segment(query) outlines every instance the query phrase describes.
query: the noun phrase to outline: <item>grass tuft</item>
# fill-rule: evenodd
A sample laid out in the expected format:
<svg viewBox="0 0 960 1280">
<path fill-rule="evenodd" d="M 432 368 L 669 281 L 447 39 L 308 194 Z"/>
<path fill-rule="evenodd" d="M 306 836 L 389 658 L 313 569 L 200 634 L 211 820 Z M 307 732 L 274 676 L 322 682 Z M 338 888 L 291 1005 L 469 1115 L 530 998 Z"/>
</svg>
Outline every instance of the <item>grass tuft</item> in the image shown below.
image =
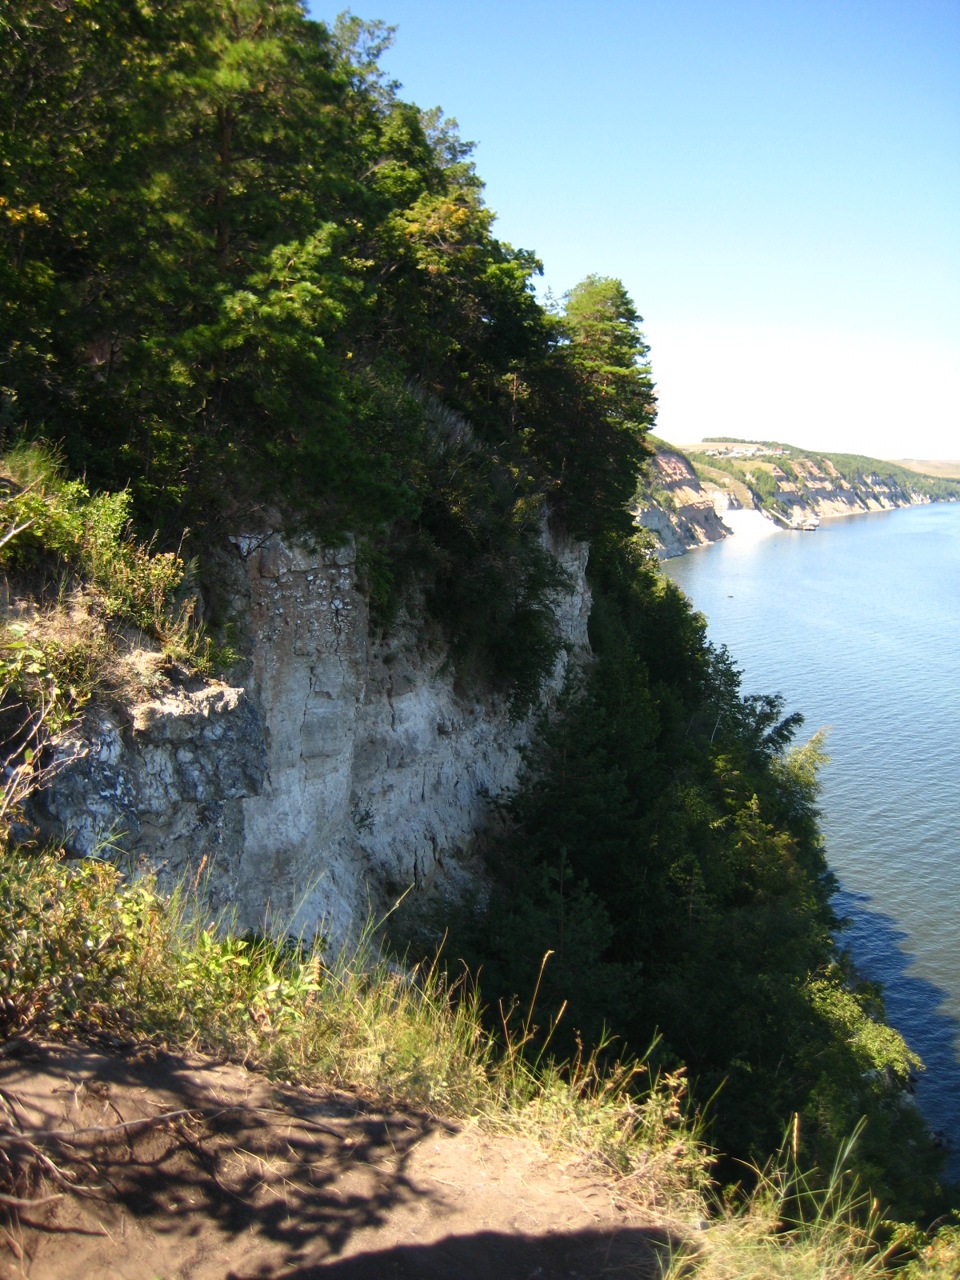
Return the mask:
<svg viewBox="0 0 960 1280">
<path fill-rule="evenodd" d="M 731 1192 L 715 1207 L 714 1215 L 697 1248 L 676 1256 L 664 1280 L 695 1277 L 699 1280 L 864 1280 L 887 1275 L 886 1258 L 877 1245 L 880 1225 L 877 1205 L 846 1168 L 859 1136 L 859 1128 L 844 1145 L 825 1185 L 816 1184 L 797 1164 L 799 1117 L 795 1121 L 777 1157 L 763 1170 L 751 1170 L 754 1189 L 744 1201 Z"/>
<path fill-rule="evenodd" d="M 238 935 L 225 920 L 205 922 L 195 884 L 162 898 L 148 876 L 128 880 L 114 864 L 97 860 L 69 861 L 57 853 L 25 854 L 13 850 L 0 859 L 0 936 L 10 941 L 0 956 L 0 1036 L 120 1034 L 220 1054 L 297 1083 L 340 1086 L 456 1118 L 478 1117 L 489 1126 L 522 1134 L 572 1159 L 585 1157 L 621 1179 L 625 1196 L 664 1209 L 685 1203 L 692 1211 L 704 1178 L 705 1155 L 683 1113 L 683 1079 L 678 1075 L 650 1081 L 642 1064 L 626 1062 L 600 1071 L 601 1047 L 566 1064 L 527 1060 L 523 1035 L 496 1042 L 483 1027 L 477 993 L 467 974 L 451 984 L 437 962 L 406 970 L 378 954 L 370 929 L 354 951 L 328 958 L 320 941 L 314 946 Z"/>
</svg>

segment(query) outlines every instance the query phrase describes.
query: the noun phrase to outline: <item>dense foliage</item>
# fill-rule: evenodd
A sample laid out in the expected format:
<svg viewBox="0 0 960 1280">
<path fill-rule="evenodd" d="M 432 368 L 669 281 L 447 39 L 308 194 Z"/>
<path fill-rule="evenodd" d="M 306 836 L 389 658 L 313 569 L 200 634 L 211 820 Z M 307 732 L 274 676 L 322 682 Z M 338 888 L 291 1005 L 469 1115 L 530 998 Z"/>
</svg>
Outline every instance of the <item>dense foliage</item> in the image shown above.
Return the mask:
<svg viewBox="0 0 960 1280">
<path fill-rule="evenodd" d="M 225 519 L 250 525 L 283 519 L 333 538 L 349 532 L 367 540 L 376 601 L 388 616 L 406 572 L 428 580 L 427 600 L 459 648 L 504 679 L 524 706 L 557 652 L 546 603 L 554 586 L 540 547 L 546 507 L 575 531 L 589 534 L 624 522 L 654 402 L 639 317 L 619 282 L 591 277 L 570 294 L 564 313 L 547 312 L 534 298 L 535 255 L 501 242 L 456 123 L 402 101 L 376 64 L 389 30 L 345 15 L 332 30 L 306 19 L 298 0 L 62 0 L 11 0 L 0 17 L 0 427 L 4 433 L 58 440 L 69 466 L 95 487 L 131 488 L 142 527 L 172 542 Z"/>
<path fill-rule="evenodd" d="M 818 828 L 817 771 L 824 758 L 820 737 L 795 745 L 800 716 L 784 716 L 780 698 L 742 695 L 739 674 L 726 653 L 706 643 L 703 620 L 647 560 L 641 547 L 616 536 L 595 541 L 591 561 L 593 663 L 540 734 L 529 756 L 526 778 L 507 806 L 507 830 L 490 853 L 495 883 L 485 908 L 460 920 L 452 936 L 453 952 L 479 968 L 485 996 L 493 1010 L 534 989 L 545 952 L 551 953 L 539 983 L 537 1022 L 547 1029 L 565 1001 L 564 1017 L 552 1034 L 552 1047 L 573 1053 L 578 1036 L 590 1042 L 611 1028 L 639 1051 L 660 1035 L 664 1062 L 686 1064 L 695 1096 L 712 1117 L 712 1136 L 720 1151 L 761 1164 L 796 1114 L 796 1141 L 805 1161 L 828 1171 L 862 1115 L 868 1122 L 852 1157 L 867 1184 L 909 1216 L 938 1204 L 938 1156 L 905 1092 L 919 1064 L 899 1035 L 885 1024 L 878 992 L 855 981 L 835 943 L 839 925 L 829 906 L 833 886 Z M 728 1165 L 725 1175 L 743 1179 L 744 1171 Z"/>
<path fill-rule="evenodd" d="M 830 888 L 815 818 L 817 743 L 790 750 L 797 723 L 774 698 L 743 698 L 732 661 L 705 644 L 702 623 L 632 542 L 628 513 L 655 405 L 638 312 L 619 281 L 590 275 L 555 310 L 535 300 L 536 256 L 502 242 L 456 123 L 403 101 L 377 65 L 389 30 L 346 16 L 332 29 L 308 20 L 295 0 L 6 0 L 0 19 L 0 423 L 4 444 L 55 439 L 74 482 L 48 473 L 42 497 L 65 493 L 56 554 L 100 577 L 100 610 L 169 631 L 168 598 L 185 566 L 172 552 L 188 524 L 200 544 L 223 528 L 285 526 L 328 538 L 356 534 L 373 604 L 385 623 L 410 582 L 445 629 L 462 669 L 502 683 L 519 713 L 532 705 L 560 643 L 550 603 L 562 580 L 543 543 L 548 520 L 592 541 L 595 659 L 542 732 L 508 816 L 509 834 L 490 855 L 496 883 L 485 916 L 461 925 L 461 946 L 482 966 L 489 1004 L 533 989 L 546 951 L 540 1002 L 597 1042 L 606 1023 L 640 1051 L 660 1031 L 666 1064 L 687 1063 L 700 1101 L 714 1094 L 715 1139 L 726 1152 L 763 1158 L 797 1111 L 808 1155 L 827 1164 L 864 1112 L 871 1118 L 859 1158 L 874 1187 L 913 1213 L 934 1200 L 933 1162 L 920 1123 L 899 1088 L 916 1063 L 882 1020 L 876 995 L 851 985 L 833 946 Z M 42 494 L 27 478 L 12 484 L 8 517 L 15 523 Z M 154 594 L 110 605 L 108 588 L 157 575 Z M 68 1013 L 73 995 L 40 957 L 38 971 Z M 127 517 L 159 540 L 151 550 L 131 537 Z M 37 528 L 8 552 L 28 557 Z"/>
</svg>

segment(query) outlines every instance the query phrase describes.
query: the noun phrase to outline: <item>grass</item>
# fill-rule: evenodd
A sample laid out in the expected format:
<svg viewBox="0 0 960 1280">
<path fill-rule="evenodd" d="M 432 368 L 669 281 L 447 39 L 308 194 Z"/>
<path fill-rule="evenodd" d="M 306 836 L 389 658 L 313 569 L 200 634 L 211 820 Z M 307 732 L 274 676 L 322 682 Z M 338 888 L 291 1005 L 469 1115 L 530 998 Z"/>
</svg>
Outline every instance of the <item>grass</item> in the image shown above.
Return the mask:
<svg viewBox="0 0 960 1280">
<path fill-rule="evenodd" d="M 696 1275 L 706 1280 L 863 1280 L 887 1274 L 875 1216 L 838 1167 L 826 1190 L 814 1194 L 786 1155 L 759 1177 L 751 1197 L 710 1201 L 709 1154 L 686 1107 L 683 1071 L 652 1077 L 643 1061 L 616 1060 L 604 1044 L 561 1063 L 533 1050 L 536 993 L 524 1014 L 503 1013 L 498 1034 L 488 1032 L 470 974 L 451 980 L 438 962 L 408 967 L 383 957 L 371 927 L 353 953 L 328 954 L 321 941 L 314 944 L 240 936 L 227 917 L 212 921 L 204 911 L 201 875 L 164 898 L 148 875 L 128 876 L 110 862 L 18 847 L 11 835 L 20 804 L 42 775 L 43 745 L 66 730 L 94 695 L 134 698 L 162 678 L 162 663 L 177 659 L 203 671 L 213 651 L 190 615 L 187 568 L 178 555 L 156 553 L 130 536 L 124 495 L 93 495 L 78 481 L 65 481 L 50 453 L 30 447 L 0 460 L 0 566 L 10 575 L 0 639 L 0 729 L 5 780 L 0 789 L 0 1044 L 18 1036 L 91 1037 L 105 1033 L 221 1055 L 296 1083 L 345 1087 L 389 1103 L 403 1103 L 530 1138 L 564 1159 L 585 1161 L 615 1180 L 623 1198 L 694 1242 L 671 1263 L 670 1280 Z M 932 1240 L 917 1231 L 899 1236 L 910 1256 L 903 1280 L 955 1280 L 960 1273 L 960 1225 L 949 1223 Z M 40 604 L 11 598 L 10 581 L 31 581 Z"/>
<path fill-rule="evenodd" d="M 713 1205 L 709 1226 L 696 1246 L 679 1250 L 664 1272 L 664 1280 L 810 1280 L 954 1280 L 960 1278 L 960 1214 L 954 1213 L 928 1230 L 882 1220 L 879 1204 L 859 1184 L 848 1168 L 864 1122 L 860 1124 L 842 1148 L 826 1182 L 809 1176 L 797 1163 L 800 1118 L 796 1117 L 778 1155 L 763 1170 L 750 1170 L 751 1194 L 740 1198 L 729 1191 Z"/>
<path fill-rule="evenodd" d="M 530 1020 L 494 1039 L 483 1027 L 478 998 L 467 974 L 451 984 L 438 963 L 406 969 L 378 954 L 369 930 L 356 951 L 327 957 L 322 942 L 312 945 L 238 936 L 227 920 L 207 921 L 196 883 L 161 898 L 149 877 L 126 878 L 114 864 L 94 859 L 70 862 L 55 852 L 38 854 L 10 849 L 0 861 L 0 1037 L 118 1034 L 221 1055 L 295 1083 L 343 1086 L 395 1104 L 401 1103 L 527 1135 L 546 1147 L 590 1162 L 618 1178 L 633 1200 L 661 1210 L 696 1212 L 705 1177 L 706 1155 L 684 1113 L 682 1075 L 650 1079 L 641 1063 L 624 1062 L 602 1071 L 597 1050 L 566 1064 L 526 1057 L 533 1030 Z"/>
<path fill-rule="evenodd" d="M 798 1124 L 796 1117 L 792 1131 L 775 1160 L 766 1169 L 750 1171 L 754 1189 L 744 1202 L 721 1204 L 695 1260 L 698 1280 L 865 1280 L 888 1275 L 885 1255 L 878 1245 L 881 1225 L 876 1206 L 843 1168 L 859 1136 L 855 1133 L 841 1151 L 825 1186 L 815 1187 L 797 1164 Z M 679 1257 L 668 1270 L 664 1280 L 680 1280 L 689 1273 L 689 1259 Z"/>
</svg>

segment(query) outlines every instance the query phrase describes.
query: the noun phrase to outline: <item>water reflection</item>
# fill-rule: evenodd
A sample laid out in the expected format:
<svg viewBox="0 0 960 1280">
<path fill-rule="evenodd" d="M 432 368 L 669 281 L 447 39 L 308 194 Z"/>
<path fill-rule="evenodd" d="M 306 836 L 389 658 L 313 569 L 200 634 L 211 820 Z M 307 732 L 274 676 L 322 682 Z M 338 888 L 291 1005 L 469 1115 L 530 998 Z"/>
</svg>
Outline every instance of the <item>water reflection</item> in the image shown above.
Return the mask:
<svg viewBox="0 0 960 1280">
<path fill-rule="evenodd" d="M 913 957 L 905 948 L 910 936 L 890 917 L 875 908 L 869 895 L 840 887 L 832 902 L 836 913 L 850 922 L 840 937 L 863 978 L 883 984 L 887 1017 L 927 1066 L 917 1082 L 916 1099 L 931 1128 L 944 1136 L 949 1145 L 948 1174 L 953 1180 L 960 1180 L 960 1068 L 955 1047 L 960 1040 L 960 1023 L 945 1009 L 950 995 L 931 981 L 912 973 Z"/>
</svg>

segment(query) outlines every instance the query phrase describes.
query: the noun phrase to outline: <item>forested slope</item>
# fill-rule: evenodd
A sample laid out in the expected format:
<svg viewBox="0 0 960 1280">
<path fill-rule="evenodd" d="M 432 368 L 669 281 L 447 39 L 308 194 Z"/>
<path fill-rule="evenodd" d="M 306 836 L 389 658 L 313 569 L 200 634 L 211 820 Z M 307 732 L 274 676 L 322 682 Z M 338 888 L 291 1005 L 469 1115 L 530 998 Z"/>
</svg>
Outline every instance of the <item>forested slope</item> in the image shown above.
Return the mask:
<svg viewBox="0 0 960 1280">
<path fill-rule="evenodd" d="M 478 968 L 487 1005 L 530 993 L 548 950 L 536 1020 L 542 1024 L 569 1002 L 554 1045 L 599 1038 L 605 1026 L 642 1051 L 659 1030 L 661 1061 L 688 1064 L 698 1104 L 709 1103 L 717 1141 L 728 1154 L 763 1160 L 796 1113 L 804 1156 L 828 1166 L 863 1113 L 870 1121 L 856 1160 L 875 1188 L 911 1215 L 936 1203 L 936 1156 L 902 1090 L 915 1063 L 870 991 L 855 990 L 835 945 L 829 879 L 815 815 L 818 743 L 790 749 L 799 721 L 774 698 L 743 698 L 733 661 L 707 644 L 702 621 L 651 566 L 628 516 L 656 400 L 639 314 L 620 281 L 592 276 L 573 288 L 558 311 L 538 304 L 531 285 L 540 267 L 533 253 L 499 241 L 466 145 L 449 119 L 406 103 L 377 66 L 386 30 L 346 17 L 333 31 L 307 20 L 294 0 L 62 0 L 11 0 L 0 16 L 0 317 L 2 428 L 6 445 L 47 438 L 91 489 L 130 489 L 136 526 L 162 549 L 188 537 L 215 606 L 205 551 L 224 533 L 278 526 L 328 540 L 354 534 L 380 626 L 414 582 L 448 639 L 465 680 L 491 681 L 508 690 L 518 715 L 533 706 L 560 644 L 550 604 L 558 573 L 541 540 L 545 519 L 592 541 L 594 663 L 583 670 L 531 753 L 527 782 L 506 807 L 504 838 L 488 852 L 493 887 L 486 911 L 456 923 L 453 942 Z"/>
<path fill-rule="evenodd" d="M 409 566 L 431 579 L 430 599 L 456 641 L 484 649 L 509 670 L 511 651 L 533 649 L 545 663 L 552 639 L 540 605 L 550 583 L 538 542 L 542 507 L 583 535 L 623 522 L 654 401 L 638 314 L 618 281 L 590 278 L 572 292 L 561 315 L 540 308 L 530 285 L 540 266 L 532 252 L 501 243 L 456 122 L 402 101 L 375 63 L 386 32 L 348 17 L 332 32 L 305 19 L 297 2 L 182 0 L 160 5 L 74 0 L 60 6 L 17 0 L 0 16 L 5 90 L 0 104 L 2 420 L 4 432 L 55 439 L 71 468 L 95 486 L 132 487 L 142 527 L 175 544 L 183 533 L 282 518 L 327 536 L 361 536 L 377 601 L 389 609 L 391 585 Z"/>
</svg>

